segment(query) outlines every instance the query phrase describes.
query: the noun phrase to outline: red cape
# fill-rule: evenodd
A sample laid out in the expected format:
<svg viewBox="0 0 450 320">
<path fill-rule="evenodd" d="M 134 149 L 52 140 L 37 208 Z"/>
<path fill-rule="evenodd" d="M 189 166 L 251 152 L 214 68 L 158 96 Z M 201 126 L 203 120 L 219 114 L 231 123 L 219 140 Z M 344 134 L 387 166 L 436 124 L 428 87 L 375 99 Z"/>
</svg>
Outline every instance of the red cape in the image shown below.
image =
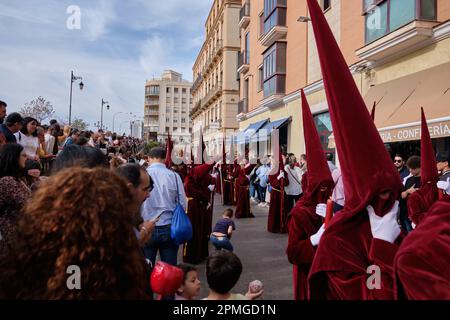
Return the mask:
<svg viewBox="0 0 450 320">
<path fill-rule="evenodd" d="M 450 254 L 450 196 L 446 196 L 443 201 L 439 201 L 434 204 L 427 213 L 425 218 L 419 226 L 405 238 L 395 258 L 396 292 L 396 297 L 400 299 L 421 300 L 450 300 L 450 264 L 449 260 Z"/>
</svg>

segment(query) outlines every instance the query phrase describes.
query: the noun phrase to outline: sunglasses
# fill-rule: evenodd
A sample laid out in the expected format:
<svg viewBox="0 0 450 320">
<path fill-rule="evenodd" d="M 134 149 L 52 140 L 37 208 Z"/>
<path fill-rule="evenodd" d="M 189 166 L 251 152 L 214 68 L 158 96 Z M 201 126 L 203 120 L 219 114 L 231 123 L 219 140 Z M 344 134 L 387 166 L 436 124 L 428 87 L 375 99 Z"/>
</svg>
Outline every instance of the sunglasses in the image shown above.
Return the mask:
<svg viewBox="0 0 450 320">
<path fill-rule="evenodd" d="M 394 160 L 394 163 L 401 163 L 403 161 L 401 160 Z"/>
</svg>

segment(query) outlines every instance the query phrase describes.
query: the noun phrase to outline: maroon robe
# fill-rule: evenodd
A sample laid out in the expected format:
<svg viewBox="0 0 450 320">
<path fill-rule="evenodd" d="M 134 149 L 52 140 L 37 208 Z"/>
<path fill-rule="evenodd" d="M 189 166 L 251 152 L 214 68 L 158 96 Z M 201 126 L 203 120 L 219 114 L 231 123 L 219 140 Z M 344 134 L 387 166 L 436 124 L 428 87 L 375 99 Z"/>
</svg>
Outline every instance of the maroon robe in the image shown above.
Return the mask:
<svg viewBox="0 0 450 320">
<path fill-rule="evenodd" d="M 192 175 L 187 175 L 185 183 L 185 191 L 188 199 L 187 214 L 191 221 L 193 229 L 193 239 L 184 245 L 183 256 L 183 260 L 185 263 L 198 264 L 202 262 L 208 255 L 208 234 L 204 231 L 208 220 L 206 207 L 210 199 L 210 191 L 203 186 L 197 181 L 196 181 Z"/>
<path fill-rule="evenodd" d="M 313 206 L 307 207 L 299 201 L 291 212 L 288 225 L 289 229 L 289 237 L 287 251 L 287 255 L 290 263 L 294 265 L 293 273 L 294 277 L 294 296 L 295 300 L 308 300 L 308 277 L 311 265 L 315 255 L 316 250 L 311 243 L 310 238 L 313 235 L 319 230 L 323 223 L 323 219 L 315 213 L 315 207 Z"/>
<path fill-rule="evenodd" d="M 443 200 L 435 203 L 429 210 L 419 226 L 405 238 L 395 258 L 396 296 L 399 299 L 420 300 L 450 300 L 450 264 L 449 260 L 450 254 L 450 196 L 445 196 Z"/>
<path fill-rule="evenodd" d="M 233 186 L 233 181 L 229 175 L 228 174 L 228 169 L 227 171 L 226 169 L 222 171 L 223 187 L 223 193 L 224 205 L 227 206 L 232 206 L 233 204 L 234 191 Z"/>
<path fill-rule="evenodd" d="M 237 201 L 235 213 L 235 217 L 239 219 L 242 218 L 253 218 L 254 216 L 251 211 L 250 205 L 249 184 L 250 184 L 249 180 L 245 174 L 245 173 L 242 169 L 237 180 L 236 179 L 236 184 L 238 189 L 237 196 Z"/>
<path fill-rule="evenodd" d="M 287 214 L 282 203 L 284 200 L 284 188 L 282 184 L 282 180 L 284 180 L 284 186 L 288 186 L 289 182 L 287 178 L 287 174 L 285 172 L 285 178 L 278 180 L 279 172 L 275 175 L 269 175 L 269 182 L 271 187 L 269 212 L 268 223 L 268 231 L 272 233 L 287 233 Z"/>
</svg>

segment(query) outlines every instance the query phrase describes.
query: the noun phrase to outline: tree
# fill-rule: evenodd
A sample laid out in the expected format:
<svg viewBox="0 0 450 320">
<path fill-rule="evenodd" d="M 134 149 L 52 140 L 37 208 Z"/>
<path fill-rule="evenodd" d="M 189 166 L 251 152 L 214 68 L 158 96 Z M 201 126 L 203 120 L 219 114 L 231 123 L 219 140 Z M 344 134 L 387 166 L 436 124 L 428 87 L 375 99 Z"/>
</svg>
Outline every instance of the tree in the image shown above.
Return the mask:
<svg viewBox="0 0 450 320">
<path fill-rule="evenodd" d="M 23 117 L 31 117 L 36 119 L 40 123 L 47 119 L 51 118 L 55 114 L 52 104 L 43 97 L 39 96 L 39 97 L 27 103 L 21 108 L 20 112 Z"/>
<path fill-rule="evenodd" d="M 89 126 L 90 125 L 83 120 L 84 119 L 78 118 L 76 117 L 72 122 L 71 127 L 77 129 L 81 131 L 86 131 Z"/>
</svg>

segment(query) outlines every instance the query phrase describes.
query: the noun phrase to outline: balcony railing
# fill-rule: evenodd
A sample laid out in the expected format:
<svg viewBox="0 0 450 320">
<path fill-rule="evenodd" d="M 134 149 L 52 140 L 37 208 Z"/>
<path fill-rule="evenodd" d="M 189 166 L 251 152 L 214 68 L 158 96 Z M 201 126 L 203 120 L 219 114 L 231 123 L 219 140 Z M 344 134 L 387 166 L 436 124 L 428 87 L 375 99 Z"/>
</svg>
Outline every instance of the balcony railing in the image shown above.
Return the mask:
<svg viewBox="0 0 450 320">
<path fill-rule="evenodd" d="M 238 52 L 238 72 L 244 72 L 248 71 L 250 62 L 250 56 L 249 51 L 245 50 L 241 52 Z"/>
<path fill-rule="evenodd" d="M 238 114 L 244 114 L 248 113 L 248 99 L 246 98 L 242 99 L 244 100 L 239 101 L 238 106 Z"/>
<path fill-rule="evenodd" d="M 195 80 L 191 89 L 191 91 L 195 91 L 199 86 L 201 82 L 203 79 L 203 78 L 202 74 L 198 74 L 197 78 Z"/>
<path fill-rule="evenodd" d="M 245 28 L 248 24 L 250 20 L 250 2 L 247 1 L 241 8 L 240 11 L 240 20 L 239 24 L 241 28 Z"/>
<path fill-rule="evenodd" d="M 213 98 L 219 95 L 222 91 L 222 82 L 218 82 L 213 86 L 207 94 L 204 100 L 204 104 L 208 104 L 212 98 Z"/>
<path fill-rule="evenodd" d="M 211 50 L 210 53 L 207 58 L 205 67 L 203 71 L 203 74 L 206 74 L 212 67 L 214 62 L 219 58 L 221 53 L 222 53 L 224 47 L 223 46 L 223 40 L 219 39 L 220 40 L 217 40 L 214 46 Z"/>
</svg>

